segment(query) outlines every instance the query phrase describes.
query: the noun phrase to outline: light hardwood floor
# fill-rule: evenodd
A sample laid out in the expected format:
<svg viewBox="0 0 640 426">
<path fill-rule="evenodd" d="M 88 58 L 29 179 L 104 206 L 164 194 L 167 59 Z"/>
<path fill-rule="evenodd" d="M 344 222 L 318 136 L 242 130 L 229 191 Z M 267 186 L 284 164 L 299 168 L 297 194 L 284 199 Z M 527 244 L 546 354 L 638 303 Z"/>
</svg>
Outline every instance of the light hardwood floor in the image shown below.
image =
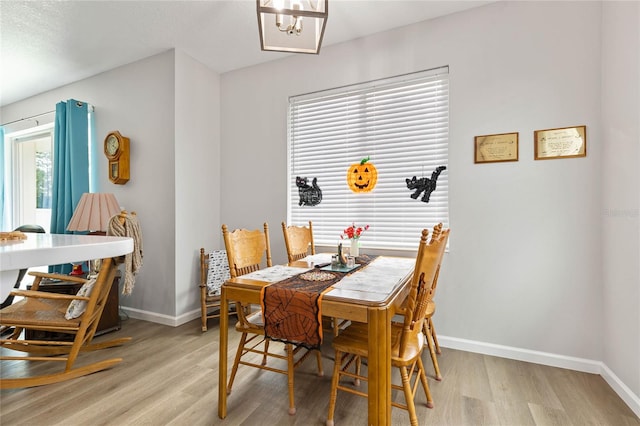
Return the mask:
<svg viewBox="0 0 640 426">
<path fill-rule="evenodd" d="M 233 391 L 228 399 L 228 416 L 224 421 L 217 418 L 218 322 L 211 319 L 209 332 L 200 332 L 199 319 L 177 328 L 131 319 L 123 323 L 123 330 L 96 339 L 109 339 L 117 335 L 132 336 L 134 340 L 125 346 L 80 355 L 77 366 L 94 359 L 122 357 L 124 361 L 112 369 L 63 383 L 28 389 L 0 391 L 0 425 L 66 425 L 324 425 L 327 413 L 333 356 L 329 340 L 323 346 L 325 377 L 317 377 L 313 356 L 296 371 L 295 384 L 297 415 L 287 415 L 287 376 L 241 366 Z M 429 425 L 640 425 L 640 421 L 600 376 L 443 348 L 439 359 L 444 381 L 429 380 L 435 403 L 433 410 L 426 408 L 424 394 L 417 396 L 417 407 L 420 424 Z M 339 392 L 335 420 L 337 425 L 365 425 L 367 412 L 366 399 Z M 5 360 L 0 366 L 3 377 L 29 367 Z M 405 411 L 393 408 L 393 425 L 408 425 L 408 416 Z M 230 328 L 230 361 L 234 354 L 239 334 Z M 434 371 L 426 352 L 423 357 L 428 373 Z"/>
</svg>

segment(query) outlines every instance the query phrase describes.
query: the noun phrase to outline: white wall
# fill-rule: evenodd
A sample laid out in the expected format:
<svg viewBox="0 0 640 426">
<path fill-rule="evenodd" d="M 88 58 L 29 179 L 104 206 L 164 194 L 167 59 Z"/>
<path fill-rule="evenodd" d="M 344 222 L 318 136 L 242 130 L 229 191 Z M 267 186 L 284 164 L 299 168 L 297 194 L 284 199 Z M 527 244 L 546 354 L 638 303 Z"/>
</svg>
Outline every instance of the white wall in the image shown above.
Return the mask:
<svg viewBox="0 0 640 426">
<path fill-rule="evenodd" d="M 286 219 L 286 109 L 289 96 L 441 66 L 450 65 L 450 218 L 452 233 L 439 285 L 437 326 L 440 339 L 450 346 L 600 373 L 640 416 L 640 283 L 638 213 L 639 120 L 638 55 L 640 50 L 638 3 L 606 2 L 605 14 L 599 2 L 501 2 L 322 49 L 321 56 L 295 56 L 222 75 L 222 187 L 221 220 L 231 227 L 257 228 L 264 220 L 270 224 L 274 262 L 283 262 L 285 257 L 279 222 Z M 587 158 L 533 161 L 533 131 L 574 125 L 587 125 Z M 516 163 L 474 165 L 473 160 L 473 136 L 508 132 L 520 132 L 520 160 Z M 603 208 L 629 213 L 621 216 L 603 215 Z"/>
<path fill-rule="evenodd" d="M 199 294 L 193 291 L 199 281 L 196 252 L 200 246 L 215 247 L 219 246 L 219 193 L 218 163 L 219 159 L 219 84 L 217 75 L 182 53 L 169 51 L 7 106 L 1 110 L 3 123 L 52 110 L 57 102 L 71 98 L 85 101 L 95 105 L 96 130 L 99 165 L 99 192 L 113 192 L 123 208 L 137 212 L 141 224 L 144 242 L 144 263 L 131 296 L 121 298 L 121 304 L 132 316 L 170 324 L 174 324 L 199 315 Z M 114 185 L 107 179 L 106 158 L 102 154 L 103 138 L 110 130 L 117 130 L 131 139 L 131 180 L 125 185 Z M 203 232 L 203 226 L 213 231 Z M 190 311 L 190 317 L 183 318 Z"/>
<path fill-rule="evenodd" d="M 589 359 L 602 359 L 601 265 L 599 261 L 600 139 L 600 5 L 596 3 L 500 3 L 322 49 L 320 57 L 298 56 L 222 75 L 222 184 L 222 220 L 232 227 L 256 227 L 266 219 L 272 226 L 272 245 L 276 262 L 285 258 L 278 224 L 286 218 L 286 109 L 288 96 L 446 65 L 450 65 L 450 171 L 451 250 L 446 257 L 438 298 L 438 331 L 443 335 Z M 589 139 L 587 158 L 547 161 L 533 161 L 533 130 L 587 124 Z M 477 135 L 520 131 L 520 162 L 514 163 L 473 165 L 473 137 Z M 565 25 L 580 15 L 580 25 Z"/>
<path fill-rule="evenodd" d="M 639 169 L 640 161 L 640 2 L 607 3 L 603 7 L 603 76 L 602 80 L 603 108 L 603 156 L 602 167 L 603 193 L 602 212 L 603 248 L 602 252 L 604 269 L 603 283 L 604 349 L 604 362 L 636 396 L 640 396 L 640 177 Z"/>
<path fill-rule="evenodd" d="M 176 170 L 175 181 L 175 215 L 176 279 L 175 283 L 176 315 L 181 320 L 194 318 L 188 314 L 200 303 L 200 294 L 196 291 L 199 280 L 199 248 L 204 247 L 210 250 L 220 248 L 221 241 L 220 220 L 220 106 L 219 75 L 183 53 L 176 51 L 176 132 L 174 149 Z"/>
</svg>

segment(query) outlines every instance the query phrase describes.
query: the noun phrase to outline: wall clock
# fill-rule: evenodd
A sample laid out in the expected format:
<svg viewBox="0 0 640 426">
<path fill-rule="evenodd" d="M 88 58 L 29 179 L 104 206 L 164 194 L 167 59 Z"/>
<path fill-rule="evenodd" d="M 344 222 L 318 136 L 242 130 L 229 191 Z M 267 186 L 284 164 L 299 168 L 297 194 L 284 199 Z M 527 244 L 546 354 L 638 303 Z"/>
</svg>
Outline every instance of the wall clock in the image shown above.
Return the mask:
<svg viewBox="0 0 640 426">
<path fill-rule="evenodd" d="M 122 136 L 118 131 L 114 131 L 107 134 L 104 143 L 104 152 L 108 160 L 108 176 L 112 183 L 119 184 L 124 184 L 130 179 L 130 165 L 129 138 Z"/>
</svg>

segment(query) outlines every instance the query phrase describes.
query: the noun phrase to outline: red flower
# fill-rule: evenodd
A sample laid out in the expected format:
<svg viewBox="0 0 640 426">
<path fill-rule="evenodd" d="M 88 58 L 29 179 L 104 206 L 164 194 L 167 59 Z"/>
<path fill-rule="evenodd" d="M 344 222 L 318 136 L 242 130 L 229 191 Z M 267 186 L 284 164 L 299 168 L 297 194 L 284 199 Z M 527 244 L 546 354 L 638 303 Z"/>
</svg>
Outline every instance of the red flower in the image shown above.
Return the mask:
<svg viewBox="0 0 640 426">
<path fill-rule="evenodd" d="M 363 226 L 365 227 L 356 227 L 354 222 L 352 225 L 347 228 L 343 230 L 343 234 L 339 237 L 342 239 L 346 238 L 349 239 L 358 239 L 364 231 L 368 230 L 371 227 L 368 225 Z"/>
</svg>

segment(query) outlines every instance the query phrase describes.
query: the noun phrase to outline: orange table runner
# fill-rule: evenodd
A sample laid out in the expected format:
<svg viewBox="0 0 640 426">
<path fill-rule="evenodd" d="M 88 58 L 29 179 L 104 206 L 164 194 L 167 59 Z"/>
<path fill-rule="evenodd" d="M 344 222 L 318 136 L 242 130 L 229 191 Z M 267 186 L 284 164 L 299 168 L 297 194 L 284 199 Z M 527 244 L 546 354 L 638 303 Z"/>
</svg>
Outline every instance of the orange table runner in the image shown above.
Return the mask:
<svg viewBox="0 0 640 426">
<path fill-rule="evenodd" d="M 263 288 L 261 297 L 266 336 L 271 339 L 302 346 L 312 349 L 319 348 L 322 342 L 322 326 L 321 301 L 322 295 L 345 276 L 361 269 L 375 259 L 376 256 L 360 255 L 356 261 L 361 267 L 345 273 L 333 270 L 329 271 L 315 269 L 269 285 Z"/>
</svg>

